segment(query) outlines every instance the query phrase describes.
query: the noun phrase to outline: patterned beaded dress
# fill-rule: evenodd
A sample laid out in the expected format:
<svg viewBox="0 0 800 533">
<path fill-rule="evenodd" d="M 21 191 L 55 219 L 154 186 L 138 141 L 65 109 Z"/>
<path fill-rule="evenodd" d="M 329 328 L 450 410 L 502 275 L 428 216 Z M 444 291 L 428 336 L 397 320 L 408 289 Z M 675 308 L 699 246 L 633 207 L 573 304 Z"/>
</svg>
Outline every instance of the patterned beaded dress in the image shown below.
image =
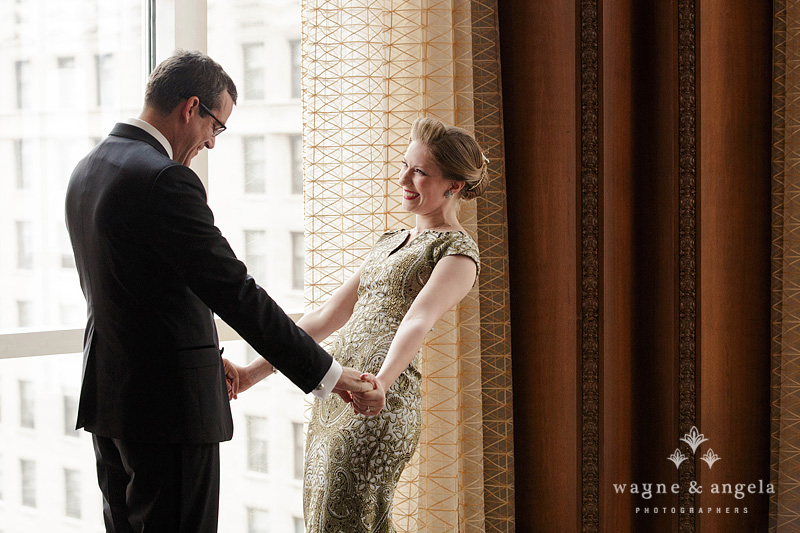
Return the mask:
<svg viewBox="0 0 800 533">
<path fill-rule="evenodd" d="M 304 481 L 304 512 L 307 533 L 395 532 L 390 516 L 392 499 L 401 473 L 415 451 L 420 435 L 421 416 L 419 352 L 386 393 L 386 408 L 374 418 L 358 415 L 335 394 L 314 402 L 307 436 Z M 429 278 L 436 263 L 446 255 L 466 255 L 480 266 L 477 244 L 464 232 L 443 232 L 425 230 L 409 242 L 409 230 L 397 230 L 383 234 L 368 255 L 361 274 L 357 301 L 350 319 L 340 331 L 330 351 L 341 364 L 377 375 L 400 323 L 413 301 Z"/>
</svg>

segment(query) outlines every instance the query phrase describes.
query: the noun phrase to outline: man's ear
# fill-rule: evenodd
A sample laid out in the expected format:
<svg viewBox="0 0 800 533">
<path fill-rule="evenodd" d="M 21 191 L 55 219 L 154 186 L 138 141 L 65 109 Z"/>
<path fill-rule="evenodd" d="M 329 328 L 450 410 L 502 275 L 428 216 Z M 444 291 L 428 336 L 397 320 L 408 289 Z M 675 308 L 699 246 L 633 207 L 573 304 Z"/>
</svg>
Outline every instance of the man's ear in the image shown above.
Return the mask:
<svg viewBox="0 0 800 533">
<path fill-rule="evenodd" d="M 194 113 L 199 113 L 199 97 L 193 96 L 188 99 L 179 105 L 179 113 L 181 118 L 184 123 L 188 123 Z"/>
</svg>

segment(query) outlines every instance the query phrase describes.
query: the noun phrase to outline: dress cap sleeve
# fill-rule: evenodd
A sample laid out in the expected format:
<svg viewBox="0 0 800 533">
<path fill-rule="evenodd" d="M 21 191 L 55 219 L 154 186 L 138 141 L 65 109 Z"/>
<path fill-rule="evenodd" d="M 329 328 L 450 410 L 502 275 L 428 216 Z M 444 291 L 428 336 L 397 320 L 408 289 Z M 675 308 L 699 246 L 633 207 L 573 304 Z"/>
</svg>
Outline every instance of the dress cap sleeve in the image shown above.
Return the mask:
<svg viewBox="0 0 800 533">
<path fill-rule="evenodd" d="M 478 247 L 475 241 L 468 234 L 460 232 L 449 232 L 443 234 L 441 240 L 437 244 L 433 251 L 433 256 L 435 263 L 449 255 L 463 255 L 472 259 L 476 264 L 476 279 L 480 272 L 481 265 Z"/>
</svg>

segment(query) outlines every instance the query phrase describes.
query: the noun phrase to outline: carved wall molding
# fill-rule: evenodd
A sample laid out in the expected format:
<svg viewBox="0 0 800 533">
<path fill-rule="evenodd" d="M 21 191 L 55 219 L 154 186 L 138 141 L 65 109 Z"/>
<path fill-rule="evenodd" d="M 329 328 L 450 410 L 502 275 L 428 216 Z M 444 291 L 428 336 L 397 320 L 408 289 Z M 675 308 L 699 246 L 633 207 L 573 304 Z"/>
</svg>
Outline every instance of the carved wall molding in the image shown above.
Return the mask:
<svg viewBox="0 0 800 533">
<path fill-rule="evenodd" d="M 678 124 L 679 130 L 678 145 L 679 215 L 678 219 L 679 233 L 679 315 L 678 319 L 679 335 L 679 430 L 681 434 L 689 433 L 692 427 L 696 425 L 697 340 L 697 279 L 698 247 L 697 206 L 698 188 L 697 155 L 697 114 L 696 13 L 694 0 L 678 0 L 678 89 Z M 681 507 L 694 507 L 695 498 L 688 489 L 691 482 L 696 480 L 695 461 L 685 461 L 678 472 L 681 488 L 679 499 Z M 685 513 L 680 516 L 678 529 L 682 532 L 693 532 L 695 528 L 694 514 Z M 691 453 L 689 446 L 682 442 L 684 454 Z"/>
<path fill-rule="evenodd" d="M 582 0 L 580 4 L 580 136 L 579 155 L 580 213 L 581 331 L 581 474 L 582 532 L 600 531 L 599 505 L 600 465 L 600 240 L 601 143 L 599 130 L 600 114 L 600 0 Z"/>
</svg>

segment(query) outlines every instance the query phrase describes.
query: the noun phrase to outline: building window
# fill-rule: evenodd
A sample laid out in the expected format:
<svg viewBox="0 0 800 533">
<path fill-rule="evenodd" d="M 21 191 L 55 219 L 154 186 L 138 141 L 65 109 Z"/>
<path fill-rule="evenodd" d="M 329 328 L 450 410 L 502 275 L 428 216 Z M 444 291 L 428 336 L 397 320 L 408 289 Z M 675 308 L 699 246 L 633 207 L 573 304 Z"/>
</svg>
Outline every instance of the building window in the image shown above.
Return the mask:
<svg viewBox="0 0 800 533">
<path fill-rule="evenodd" d="M 262 230 L 245 230 L 245 261 L 248 271 L 253 278 L 263 287 L 266 282 L 267 255 L 266 242 L 266 232 Z"/>
<path fill-rule="evenodd" d="M 72 469 L 66 468 L 64 470 L 65 509 L 65 516 L 73 518 L 81 518 L 81 480 L 80 471 Z"/>
<path fill-rule="evenodd" d="M 16 88 L 16 105 L 17 109 L 30 109 L 32 102 L 32 78 L 30 61 L 15 61 Z"/>
<path fill-rule="evenodd" d="M 248 464 L 248 470 L 257 472 L 268 473 L 268 436 L 267 419 L 263 417 L 253 416 L 246 416 Z"/>
<path fill-rule="evenodd" d="M 17 323 L 18 327 L 32 327 L 32 302 L 28 301 L 17 301 Z"/>
<path fill-rule="evenodd" d="M 36 508 L 36 466 L 33 460 L 20 459 L 21 477 L 21 502 L 23 506 Z"/>
<path fill-rule="evenodd" d="M 263 43 L 250 43 L 243 45 L 243 62 L 244 70 L 243 74 L 244 84 L 243 98 L 247 100 L 263 100 L 265 96 L 265 48 Z"/>
<path fill-rule="evenodd" d="M 295 290 L 302 290 L 304 286 L 304 234 L 301 232 L 291 232 L 292 250 L 292 288 Z"/>
<path fill-rule="evenodd" d="M 247 509 L 248 533 L 269 533 L 270 530 L 268 522 L 269 516 L 267 511 L 259 509 L 249 508 Z"/>
<path fill-rule="evenodd" d="M 63 395 L 63 402 L 64 430 L 64 435 L 72 437 L 79 437 L 80 431 L 75 429 L 78 409 L 78 397 L 73 395 Z"/>
<path fill-rule="evenodd" d="M 302 518 L 298 517 L 293 517 L 294 531 L 294 533 L 305 533 L 304 522 Z"/>
<path fill-rule="evenodd" d="M 115 98 L 116 94 L 114 85 L 115 77 L 115 71 L 113 63 L 113 55 L 109 53 L 107 54 L 99 54 L 95 56 L 96 80 L 96 103 L 98 107 L 114 107 L 117 103 Z"/>
<path fill-rule="evenodd" d="M 289 40 L 290 56 L 290 64 L 291 90 L 290 94 L 291 98 L 298 99 L 301 97 L 301 44 L 300 40 Z"/>
<path fill-rule="evenodd" d="M 303 194 L 303 170 L 302 135 L 290 135 L 289 137 L 291 161 L 291 194 Z"/>
<path fill-rule="evenodd" d="M 266 192 L 266 183 L 265 174 L 266 170 L 265 157 L 265 140 L 264 136 L 247 136 L 243 138 L 245 189 L 245 193 L 260 193 L 262 194 Z"/>
<path fill-rule="evenodd" d="M 302 479 L 304 470 L 303 466 L 304 462 L 304 437 L 303 424 L 298 422 L 292 422 L 294 452 L 294 479 Z"/>
<path fill-rule="evenodd" d="M 35 399 L 33 383 L 25 380 L 19 380 L 18 384 L 19 388 L 20 408 L 20 427 L 35 428 Z"/>
<path fill-rule="evenodd" d="M 32 225 L 30 221 L 16 221 L 17 250 L 17 268 L 27 270 L 32 269 L 33 265 L 32 246 Z"/>
<path fill-rule="evenodd" d="M 34 161 L 35 155 L 33 151 L 34 145 L 29 141 L 18 139 L 14 141 L 15 161 L 16 188 L 20 190 L 30 189 L 32 184 L 32 175 L 34 171 Z"/>
<path fill-rule="evenodd" d="M 59 83 L 58 92 L 60 96 L 60 103 L 63 108 L 71 108 L 76 106 L 79 97 L 77 84 L 78 80 L 77 75 L 76 62 L 74 57 L 59 57 L 57 61 L 59 76 Z"/>
</svg>

